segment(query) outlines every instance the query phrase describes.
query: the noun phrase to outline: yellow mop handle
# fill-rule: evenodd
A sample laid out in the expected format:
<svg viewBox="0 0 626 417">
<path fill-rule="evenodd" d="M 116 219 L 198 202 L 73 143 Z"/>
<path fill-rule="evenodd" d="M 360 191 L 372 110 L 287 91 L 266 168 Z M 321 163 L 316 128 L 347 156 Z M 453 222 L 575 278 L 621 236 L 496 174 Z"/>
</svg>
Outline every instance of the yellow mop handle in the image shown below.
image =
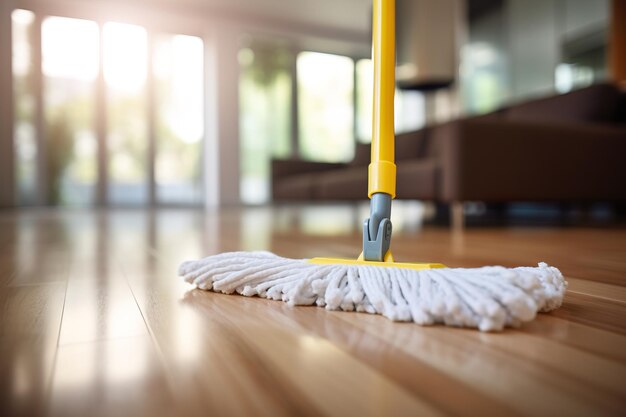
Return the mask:
<svg viewBox="0 0 626 417">
<path fill-rule="evenodd" d="M 373 55 L 374 77 L 373 126 L 371 149 L 371 162 L 369 166 L 369 174 L 368 195 L 370 199 L 374 193 L 387 193 L 394 199 L 396 195 L 396 166 L 394 162 L 394 142 L 395 138 L 394 123 L 395 64 L 395 0 L 373 0 Z"/>
</svg>

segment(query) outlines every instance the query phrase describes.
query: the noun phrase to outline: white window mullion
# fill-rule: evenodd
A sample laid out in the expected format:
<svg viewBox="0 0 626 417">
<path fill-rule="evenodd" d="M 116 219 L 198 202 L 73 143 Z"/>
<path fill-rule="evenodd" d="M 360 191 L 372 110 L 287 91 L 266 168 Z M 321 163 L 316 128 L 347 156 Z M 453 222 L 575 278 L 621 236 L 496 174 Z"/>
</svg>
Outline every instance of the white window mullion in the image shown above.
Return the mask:
<svg viewBox="0 0 626 417">
<path fill-rule="evenodd" d="M 99 66 L 98 75 L 96 83 L 96 112 L 95 116 L 97 145 L 97 182 L 96 205 L 103 206 L 108 204 L 108 198 L 107 194 L 108 188 L 108 158 L 107 135 L 107 108 L 106 85 L 104 74 L 104 47 L 103 22 L 99 22 Z"/>
<path fill-rule="evenodd" d="M 148 203 L 151 207 L 157 205 L 156 184 L 156 176 L 155 172 L 157 151 L 156 146 L 156 97 L 155 90 L 156 90 L 153 67 L 154 63 L 153 56 L 155 44 L 153 33 L 148 30 L 147 39 L 147 62 L 146 87 L 147 103 L 146 107 L 147 111 L 147 137 L 148 141 L 147 152 L 147 163 L 148 199 Z"/>
</svg>

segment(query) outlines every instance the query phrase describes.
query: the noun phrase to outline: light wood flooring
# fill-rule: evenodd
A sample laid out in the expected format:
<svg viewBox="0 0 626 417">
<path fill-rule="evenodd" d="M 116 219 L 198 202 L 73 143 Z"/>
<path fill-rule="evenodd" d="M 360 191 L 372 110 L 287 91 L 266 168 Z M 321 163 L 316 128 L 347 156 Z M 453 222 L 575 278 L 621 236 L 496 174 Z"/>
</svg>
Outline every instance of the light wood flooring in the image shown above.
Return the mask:
<svg viewBox="0 0 626 417">
<path fill-rule="evenodd" d="M 623 226 L 587 227 L 471 227 L 456 235 L 444 227 L 421 226 L 419 205 L 394 206 L 394 255 L 398 261 L 434 261 L 452 266 L 533 265 L 542 260 L 560 268 L 571 284 L 562 308 L 518 329 L 492 334 L 469 330 L 391 322 L 380 316 L 326 311 L 315 307 L 289 307 L 279 302 L 209 293 L 191 289 L 175 275 L 180 261 L 230 250 L 268 249 L 288 257 L 357 256 L 360 244 L 360 225 L 367 208 L 350 206 L 318 206 L 236 209 L 208 213 L 198 210 L 42 210 L 0 211 L 0 415 L 105 416 L 414 416 L 445 415 L 474 416 L 594 416 L 626 414 L 626 230 Z"/>
</svg>

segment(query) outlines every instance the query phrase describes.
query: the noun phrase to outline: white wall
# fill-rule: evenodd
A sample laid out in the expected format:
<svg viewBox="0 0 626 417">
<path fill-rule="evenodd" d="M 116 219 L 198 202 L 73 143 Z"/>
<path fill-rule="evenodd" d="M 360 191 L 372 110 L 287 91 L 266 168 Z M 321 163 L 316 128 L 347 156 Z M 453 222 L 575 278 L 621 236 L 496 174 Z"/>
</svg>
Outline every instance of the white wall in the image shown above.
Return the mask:
<svg viewBox="0 0 626 417">
<path fill-rule="evenodd" d="M 205 86 L 206 100 L 205 135 L 203 164 L 205 207 L 210 208 L 240 204 L 239 188 L 239 177 L 240 173 L 239 164 L 239 93 L 238 89 L 239 75 L 239 64 L 237 58 L 240 36 L 239 30 L 235 28 L 218 24 L 212 28 L 205 38 Z"/>
</svg>

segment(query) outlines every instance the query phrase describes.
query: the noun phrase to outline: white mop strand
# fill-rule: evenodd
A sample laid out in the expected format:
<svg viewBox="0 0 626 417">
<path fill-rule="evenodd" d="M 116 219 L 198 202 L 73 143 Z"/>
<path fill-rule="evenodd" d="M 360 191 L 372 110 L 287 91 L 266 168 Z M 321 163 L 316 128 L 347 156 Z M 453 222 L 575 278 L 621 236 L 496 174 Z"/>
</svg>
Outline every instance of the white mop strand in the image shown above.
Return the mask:
<svg viewBox="0 0 626 417">
<path fill-rule="evenodd" d="M 484 331 L 500 331 L 506 326 L 516 326 L 534 319 L 537 312 L 552 311 L 561 305 L 567 284 L 559 270 L 542 262 L 536 267 L 523 267 L 508 269 L 497 265 L 472 269 L 454 268 L 433 269 L 420 271 L 400 268 L 342 264 L 320 265 L 301 260 L 286 259 L 268 252 L 231 252 L 208 257 L 200 260 L 184 262 L 178 270 L 185 281 L 201 289 L 230 294 L 235 292 L 245 296 L 257 296 L 286 302 L 292 305 L 318 305 L 330 310 L 354 311 L 380 314 L 395 321 L 412 321 L 421 325 L 441 324 L 464 327 L 474 327 Z"/>
</svg>

